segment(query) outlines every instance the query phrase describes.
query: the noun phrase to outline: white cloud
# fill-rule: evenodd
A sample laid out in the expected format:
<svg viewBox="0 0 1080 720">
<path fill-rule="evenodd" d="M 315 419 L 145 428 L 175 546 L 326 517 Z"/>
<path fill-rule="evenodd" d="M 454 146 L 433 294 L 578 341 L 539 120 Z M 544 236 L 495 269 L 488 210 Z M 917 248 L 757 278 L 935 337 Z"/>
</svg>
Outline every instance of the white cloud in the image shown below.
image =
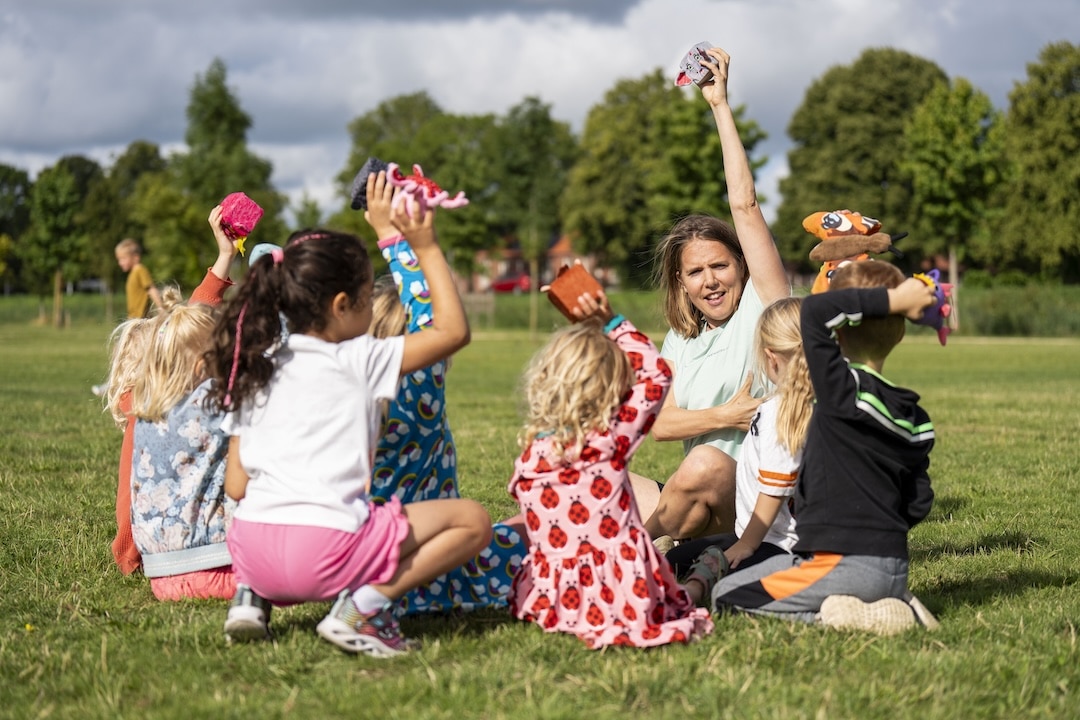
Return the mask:
<svg viewBox="0 0 1080 720">
<path fill-rule="evenodd" d="M 0 19 L 0 160 L 35 173 L 64 154 L 82 153 L 104 162 L 139 138 L 170 147 L 182 144 L 190 86 L 216 56 L 226 61 L 230 85 L 254 123 L 249 139 L 254 150 L 274 163 L 274 182 L 295 200 L 305 190 L 327 210 L 336 204 L 333 179 L 343 168 L 350 147 L 346 124 L 390 97 L 425 89 L 444 109 L 457 113 L 502 113 L 531 94 L 552 105 L 553 113 L 580 131 L 588 111 L 619 78 L 640 77 L 659 66 L 669 72 L 686 47 L 705 39 L 725 47 L 732 54 L 731 96 L 770 136 L 758 149 L 771 157 L 758 178 L 771 217 L 780 200 L 775 184 L 786 172 L 786 125 L 810 83 L 834 65 L 851 63 L 866 47 L 897 47 L 937 62 L 950 76 L 966 76 L 1003 108 L 1012 85 L 1025 78 L 1026 67 L 1051 40 L 1080 37 L 1080 12 L 1064 0 L 1029 0 L 1019 7 L 1011 0 L 686 0 L 676 6 L 666 0 L 518 0 L 514 2 L 421 0 L 410 4 L 343 0 L 190 0 L 178 4 L 143 0 L 9 0 Z"/>
</svg>

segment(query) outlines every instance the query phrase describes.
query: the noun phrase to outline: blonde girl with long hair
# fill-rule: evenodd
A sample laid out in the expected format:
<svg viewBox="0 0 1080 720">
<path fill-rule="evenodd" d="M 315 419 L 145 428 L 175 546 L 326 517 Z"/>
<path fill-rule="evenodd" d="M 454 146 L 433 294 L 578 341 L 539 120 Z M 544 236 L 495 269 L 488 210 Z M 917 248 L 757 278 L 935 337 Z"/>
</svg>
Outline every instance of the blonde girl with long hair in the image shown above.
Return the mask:
<svg viewBox="0 0 1080 720">
<path fill-rule="evenodd" d="M 131 489 L 132 534 L 155 596 L 165 601 L 186 598 L 231 598 L 236 590 L 225 535 L 236 503 L 226 497 L 224 486 L 228 437 L 221 429 L 222 413 L 208 409 L 206 399 L 211 388 L 202 356 L 209 346 L 214 325 L 213 311 L 207 304 L 185 305 L 177 289 L 165 290 L 160 313 L 149 322 L 147 348 L 131 390 L 131 412 L 135 419 Z"/>
<path fill-rule="evenodd" d="M 512 615 L 536 623 L 547 631 L 573 633 L 593 649 L 614 645 L 645 647 L 677 642 L 688 643 L 712 632 L 707 610 L 696 608 L 676 580 L 668 563 L 655 549 L 639 515 L 626 467 L 654 422 L 671 381 L 671 372 L 650 339 L 620 315 L 613 315 L 602 292 L 596 298 L 583 294 L 578 300 L 577 323 L 557 333 L 534 357 L 525 374 L 526 420 L 519 439 L 523 448 L 507 490 L 520 505 L 529 538 L 529 550 L 509 592 Z"/>
<path fill-rule="evenodd" d="M 104 384 L 106 408 L 123 434 L 119 462 L 116 507 L 117 531 L 111 545 L 113 557 L 120 571 L 126 576 L 142 568 L 142 558 L 132 536 L 131 497 L 131 478 L 135 422 L 131 414 L 131 393 L 152 337 L 151 328 L 154 319 L 138 317 L 127 320 L 116 328 L 110 337 L 110 361 L 108 378 Z M 226 235 L 221 225 L 222 207 L 219 205 L 212 209 L 208 218 L 218 249 L 217 258 L 191 296 L 189 303 L 217 306 L 232 283 L 229 277 L 230 266 L 237 252 L 234 241 Z"/>
<path fill-rule="evenodd" d="M 813 390 L 803 349 L 800 327 L 801 298 L 789 297 L 775 301 L 765 309 L 758 322 L 755 343 L 756 370 L 775 388 L 759 407 L 742 447 L 736 472 L 736 515 L 735 532 L 692 541 L 671 551 L 667 558 L 679 568 L 696 556 L 685 582 L 689 593 L 698 603 L 706 599 L 717 577 L 740 567 L 750 566 L 780 553 L 790 553 L 797 540 L 796 522 L 790 510 L 813 406 Z"/>
</svg>

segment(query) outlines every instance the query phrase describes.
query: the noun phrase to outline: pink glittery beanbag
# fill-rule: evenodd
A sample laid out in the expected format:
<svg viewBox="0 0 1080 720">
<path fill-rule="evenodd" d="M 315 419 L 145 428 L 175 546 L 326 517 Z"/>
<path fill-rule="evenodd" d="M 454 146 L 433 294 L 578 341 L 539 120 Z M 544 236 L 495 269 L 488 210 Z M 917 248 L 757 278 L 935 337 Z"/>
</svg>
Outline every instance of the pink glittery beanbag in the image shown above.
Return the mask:
<svg viewBox="0 0 1080 720">
<path fill-rule="evenodd" d="M 221 226 L 225 233 L 233 240 L 247 237 L 253 230 L 263 215 L 263 209 L 243 192 L 234 192 L 225 197 L 221 202 L 222 210 Z"/>
</svg>

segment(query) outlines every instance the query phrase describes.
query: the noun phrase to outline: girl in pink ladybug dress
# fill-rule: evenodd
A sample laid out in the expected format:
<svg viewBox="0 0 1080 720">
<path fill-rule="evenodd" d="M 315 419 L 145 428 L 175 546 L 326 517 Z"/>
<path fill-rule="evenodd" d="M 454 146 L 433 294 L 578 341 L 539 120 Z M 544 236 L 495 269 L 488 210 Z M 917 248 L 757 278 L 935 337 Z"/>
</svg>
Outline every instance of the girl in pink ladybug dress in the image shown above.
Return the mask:
<svg viewBox="0 0 1080 720">
<path fill-rule="evenodd" d="M 594 649 L 612 645 L 642 647 L 691 642 L 711 632 L 713 626 L 707 610 L 696 607 L 678 583 L 667 560 L 657 552 L 643 526 L 628 479 L 627 464 L 653 424 L 671 382 L 671 372 L 650 340 L 621 315 L 612 315 L 603 293 L 581 296 L 573 313 L 578 322 L 557 333 L 534 357 L 524 377 L 528 417 L 520 437 L 523 449 L 508 488 L 525 517 L 530 547 L 510 591 L 510 610 L 515 617 L 537 623 L 547 631 L 573 633 Z"/>
</svg>

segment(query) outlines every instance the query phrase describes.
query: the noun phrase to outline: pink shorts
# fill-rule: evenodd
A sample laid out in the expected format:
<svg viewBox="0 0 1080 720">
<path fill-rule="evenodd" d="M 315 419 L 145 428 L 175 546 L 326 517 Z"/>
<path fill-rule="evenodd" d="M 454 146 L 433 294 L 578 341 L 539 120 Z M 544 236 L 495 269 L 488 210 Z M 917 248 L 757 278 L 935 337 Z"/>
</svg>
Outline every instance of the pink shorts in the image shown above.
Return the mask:
<svg viewBox="0 0 1080 720">
<path fill-rule="evenodd" d="M 205 599 L 214 598 L 230 599 L 235 595 L 236 583 L 233 571 L 229 565 L 224 567 L 197 571 L 175 575 L 150 578 L 150 588 L 158 600 L 173 601 L 189 598 Z"/>
<path fill-rule="evenodd" d="M 283 604 L 334 599 L 343 589 L 355 590 L 365 585 L 387 583 L 397 571 L 401 544 L 410 531 L 408 520 L 402 511 L 400 501 L 395 497 L 383 504 L 369 503 L 369 518 L 355 533 L 315 526 L 269 524 L 234 519 L 227 533 L 227 543 L 232 559 L 237 582 L 246 584 L 262 597 Z"/>
</svg>

